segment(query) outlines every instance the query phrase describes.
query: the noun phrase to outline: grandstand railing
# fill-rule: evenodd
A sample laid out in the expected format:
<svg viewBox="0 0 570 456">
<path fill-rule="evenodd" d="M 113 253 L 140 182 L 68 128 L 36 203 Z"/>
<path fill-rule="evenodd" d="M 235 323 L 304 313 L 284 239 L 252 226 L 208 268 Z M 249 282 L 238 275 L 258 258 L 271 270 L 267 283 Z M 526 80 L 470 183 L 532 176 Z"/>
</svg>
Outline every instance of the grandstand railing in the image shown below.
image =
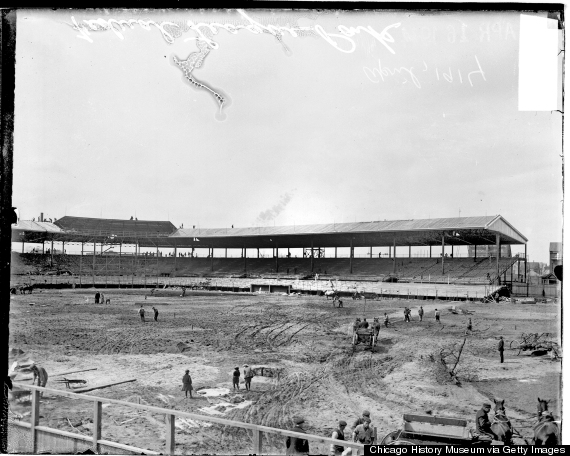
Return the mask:
<svg viewBox="0 0 570 456">
<path fill-rule="evenodd" d="M 100 452 L 101 447 L 108 447 L 139 454 L 175 454 L 175 437 L 176 433 L 175 422 L 177 417 L 217 424 L 244 429 L 252 432 L 252 454 L 263 454 L 263 434 L 271 434 L 286 437 L 297 437 L 321 444 L 339 444 L 339 440 L 310 434 L 301 433 L 231 420 L 168 409 L 124 401 L 28 385 L 17 383 L 13 385 L 21 390 L 30 390 L 32 398 L 31 413 L 29 423 L 11 420 L 9 424 L 29 429 L 31 440 L 31 449 L 14 449 L 18 453 L 30 452 L 35 455 L 42 451 L 41 444 L 41 434 L 50 434 L 52 443 L 59 437 L 89 442 L 96 453 Z M 164 415 L 165 428 L 165 446 L 164 451 L 154 451 L 147 449 L 143 449 L 107 440 L 102 438 L 103 404 L 113 404 Z M 93 431 L 92 436 L 74 433 L 39 425 L 40 415 L 40 393 L 46 393 L 89 401 L 93 403 Z M 341 441 L 342 446 L 352 448 L 352 455 L 356 456 L 359 450 L 364 450 L 364 445 L 348 441 Z"/>
</svg>

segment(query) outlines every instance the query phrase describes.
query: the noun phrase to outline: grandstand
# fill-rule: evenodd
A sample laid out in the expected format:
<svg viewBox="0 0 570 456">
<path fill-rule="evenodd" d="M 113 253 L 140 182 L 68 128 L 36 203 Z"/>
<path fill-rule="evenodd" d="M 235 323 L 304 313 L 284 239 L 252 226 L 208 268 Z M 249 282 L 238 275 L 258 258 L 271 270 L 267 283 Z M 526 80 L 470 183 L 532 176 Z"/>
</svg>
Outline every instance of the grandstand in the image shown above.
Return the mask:
<svg viewBox="0 0 570 456">
<path fill-rule="evenodd" d="M 167 278 L 176 279 L 197 277 L 208 278 L 257 278 L 297 280 L 316 276 L 329 280 L 375 282 L 396 282 L 412 284 L 437 283 L 450 285 L 473 284 L 487 285 L 526 280 L 525 276 L 513 275 L 513 264 L 526 260 L 526 238 L 501 216 L 493 216 L 292 226 L 212 229 L 178 229 L 170 222 L 63 217 L 54 223 L 21 221 L 12 227 L 12 242 L 22 242 L 22 253 L 25 243 L 42 243 L 41 253 L 13 254 L 12 274 L 69 274 L 80 277 L 78 283 L 101 283 L 100 277 L 105 277 L 105 283 L 113 282 L 113 277 L 131 277 L 131 283 Z M 473 256 L 452 258 L 443 253 L 446 246 L 468 246 Z M 525 256 L 501 257 L 502 246 L 520 244 L 525 246 Z M 493 246 L 495 256 L 477 257 L 478 246 Z M 429 247 L 429 257 L 412 257 L 412 247 Z M 372 247 L 388 247 L 388 257 L 372 257 Z M 368 258 L 355 258 L 354 249 L 358 247 L 371 248 Z M 65 244 L 81 244 L 81 254 L 66 254 Z M 273 253 L 272 258 L 261 258 L 258 250 L 271 248 Z M 337 257 L 337 249 L 346 247 L 350 249 L 348 258 Z M 228 249 L 239 249 L 242 257 L 232 258 L 227 256 Z M 290 249 L 303 249 L 303 258 L 292 257 Z M 334 248 L 334 257 L 324 257 L 324 248 Z M 135 247 L 133 252 L 123 251 L 123 246 Z M 207 251 L 207 257 L 194 255 L 199 251 Z M 170 253 L 165 254 L 158 249 L 167 249 Z M 182 256 L 180 249 L 190 251 Z M 214 254 L 223 250 L 223 256 Z M 402 257 L 402 250 L 409 254 Z M 61 245 L 59 251 L 53 247 Z"/>
</svg>

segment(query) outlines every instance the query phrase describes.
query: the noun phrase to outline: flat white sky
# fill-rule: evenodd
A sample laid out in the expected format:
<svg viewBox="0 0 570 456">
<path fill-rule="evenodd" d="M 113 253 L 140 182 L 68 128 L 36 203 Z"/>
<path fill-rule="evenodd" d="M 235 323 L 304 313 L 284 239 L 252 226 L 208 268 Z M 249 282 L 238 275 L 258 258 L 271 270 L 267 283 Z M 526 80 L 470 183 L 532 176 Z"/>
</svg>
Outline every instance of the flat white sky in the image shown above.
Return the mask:
<svg viewBox="0 0 570 456">
<path fill-rule="evenodd" d="M 220 48 L 211 50 L 193 77 L 231 97 L 225 120 L 216 120 L 217 105 L 207 91 L 190 87 L 171 57 L 185 59 L 198 48 L 190 30 L 168 45 L 156 27 L 125 29 L 122 40 L 111 30 L 92 32 L 88 43 L 69 24 L 74 19 L 145 19 L 177 21 L 247 23 L 236 11 L 138 13 L 111 10 L 50 12 L 37 10 L 18 12 L 14 160 L 14 202 L 23 218 L 77 216 L 171 221 L 176 225 L 208 227 L 253 226 L 488 215 L 501 214 L 528 238 L 530 260 L 548 262 L 549 242 L 562 240 L 561 117 L 559 112 L 518 112 L 519 13 L 363 13 L 341 12 L 302 18 L 300 13 L 248 11 L 249 16 L 264 23 L 318 25 L 329 34 L 339 34 L 338 25 L 371 27 L 377 32 L 400 22 L 400 27 L 389 29 L 392 51 L 365 31 L 353 37 L 355 52 L 341 52 L 322 37 L 282 37 L 290 56 L 274 36 L 241 30 L 234 35 L 221 29 L 213 38 Z M 344 51 L 352 45 L 345 38 L 332 37 Z"/>
</svg>

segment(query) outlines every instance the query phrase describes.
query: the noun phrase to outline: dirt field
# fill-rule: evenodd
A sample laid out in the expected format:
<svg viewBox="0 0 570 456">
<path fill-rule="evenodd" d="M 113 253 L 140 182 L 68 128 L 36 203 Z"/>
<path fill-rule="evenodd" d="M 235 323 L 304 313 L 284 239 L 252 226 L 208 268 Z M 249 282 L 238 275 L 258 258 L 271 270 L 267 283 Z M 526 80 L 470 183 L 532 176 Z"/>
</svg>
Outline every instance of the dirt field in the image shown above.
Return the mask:
<svg viewBox="0 0 570 456">
<path fill-rule="evenodd" d="M 365 408 L 371 411 L 372 424 L 377 427 L 379 437 L 400 427 L 403 413 L 430 414 L 467 419 L 471 425 L 482 402 L 497 397 L 505 399 L 508 415 L 517 429 L 530 438 L 538 396 L 552 399 L 550 408 L 559 415 L 561 364 L 546 357 L 530 357 L 528 352 L 506 351 L 503 365 L 496 350 L 498 335 L 504 335 L 507 346 L 522 333 L 551 333 L 556 341 L 560 333 L 560 317 L 558 304 L 492 304 L 403 300 L 363 301 L 344 300 L 344 308 L 335 308 L 323 297 L 204 292 L 188 292 L 182 298 L 179 291 L 166 289 L 150 294 L 150 290 L 103 290 L 112 305 L 94 305 L 94 290 L 35 291 L 30 295 L 12 295 L 10 316 L 11 348 L 24 351 L 15 360 L 34 360 L 50 373 L 49 388 L 65 389 L 54 374 L 76 370 L 98 368 L 66 377 L 87 380 L 86 386 L 131 379 L 137 381 L 86 393 L 93 395 L 218 416 L 276 427 L 288 427 L 294 415 L 304 415 L 310 433 L 329 436 L 340 418 L 352 424 Z M 111 405 L 104 406 L 103 439 L 160 451 L 164 449 L 164 424 L 160 416 Z M 245 432 L 187 420 L 177 420 L 177 453 L 250 453 L 251 439 Z M 42 400 L 40 424 L 74 432 L 91 433 L 91 403 L 47 395 Z M 351 342 L 354 317 L 383 316 L 387 312 L 394 326 L 382 328 L 376 353 L 359 345 L 353 354 Z M 461 387 L 452 381 L 439 360 L 440 349 L 462 344 L 468 317 L 447 311 L 454 303 L 459 309 L 472 309 L 474 330 L 468 337 L 457 369 Z M 232 390 L 231 374 L 235 365 L 243 369 L 244 362 L 257 369 L 250 392 Z M 195 399 L 185 399 L 180 385 L 185 369 L 191 370 Z M 11 410 L 29 420 L 29 402 L 11 402 Z M 197 395 L 202 388 L 225 388 L 230 391 L 224 396 Z M 284 453 L 284 443 L 280 440 L 264 443 L 265 448 Z M 404 306 L 412 307 L 413 322 L 403 322 Z M 142 303 L 147 311 L 145 324 L 140 321 L 137 312 Z M 29 374 L 19 372 L 15 382 L 30 383 Z M 434 321 L 434 308 L 442 309 L 441 325 Z M 418 322 L 417 310 L 423 304 L 425 311 L 424 322 Z M 159 310 L 158 322 L 152 321 L 152 305 Z M 312 447 L 314 454 L 329 449 Z"/>
</svg>

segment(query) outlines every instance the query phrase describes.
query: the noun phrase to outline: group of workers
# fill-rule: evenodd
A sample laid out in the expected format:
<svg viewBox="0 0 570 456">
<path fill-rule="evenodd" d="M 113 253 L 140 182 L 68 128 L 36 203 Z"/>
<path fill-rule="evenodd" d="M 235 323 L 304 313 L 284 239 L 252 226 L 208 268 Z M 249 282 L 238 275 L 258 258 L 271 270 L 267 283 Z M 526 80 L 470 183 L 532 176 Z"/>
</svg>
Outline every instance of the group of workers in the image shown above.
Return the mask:
<svg viewBox="0 0 570 456">
<path fill-rule="evenodd" d="M 138 311 L 139 317 L 140 315 L 141 322 L 145 323 L 146 322 L 145 315 L 145 310 L 143 305 L 142 304 Z M 152 308 L 154 315 L 154 321 L 157 322 L 158 320 L 159 311 L 153 306 Z"/>
<path fill-rule="evenodd" d="M 375 433 L 371 423 L 370 412 L 366 409 L 359 418 L 355 421 L 352 427 L 351 441 L 362 444 L 374 444 L 376 439 Z M 340 442 L 349 440 L 346 430 L 347 422 L 343 420 L 339 420 L 337 428 L 332 432 L 332 439 L 339 440 L 339 443 L 333 443 L 330 447 L 330 456 L 344 456 L 350 454 L 352 450 L 350 447 L 346 448 Z M 289 436 L 286 440 L 286 455 L 297 455 L 301 454 L 305 455 L 309 453 L 309 443 L 307 439 Z M 294 426 L 289 430 L 300 433 L 306 433 L 306 424 L 304 418 L 297 416 L 294 420 Z"/>
<path fill-rule="evenodd" d="M 105 301 L 105 297 L 104 294 L 98 291 L 96 291 L 95 296 L 95 304 L 100 304 L 98 303 L 105 304 L 110 304 L 110 300 L 108 297 Z"/>
</svg>

